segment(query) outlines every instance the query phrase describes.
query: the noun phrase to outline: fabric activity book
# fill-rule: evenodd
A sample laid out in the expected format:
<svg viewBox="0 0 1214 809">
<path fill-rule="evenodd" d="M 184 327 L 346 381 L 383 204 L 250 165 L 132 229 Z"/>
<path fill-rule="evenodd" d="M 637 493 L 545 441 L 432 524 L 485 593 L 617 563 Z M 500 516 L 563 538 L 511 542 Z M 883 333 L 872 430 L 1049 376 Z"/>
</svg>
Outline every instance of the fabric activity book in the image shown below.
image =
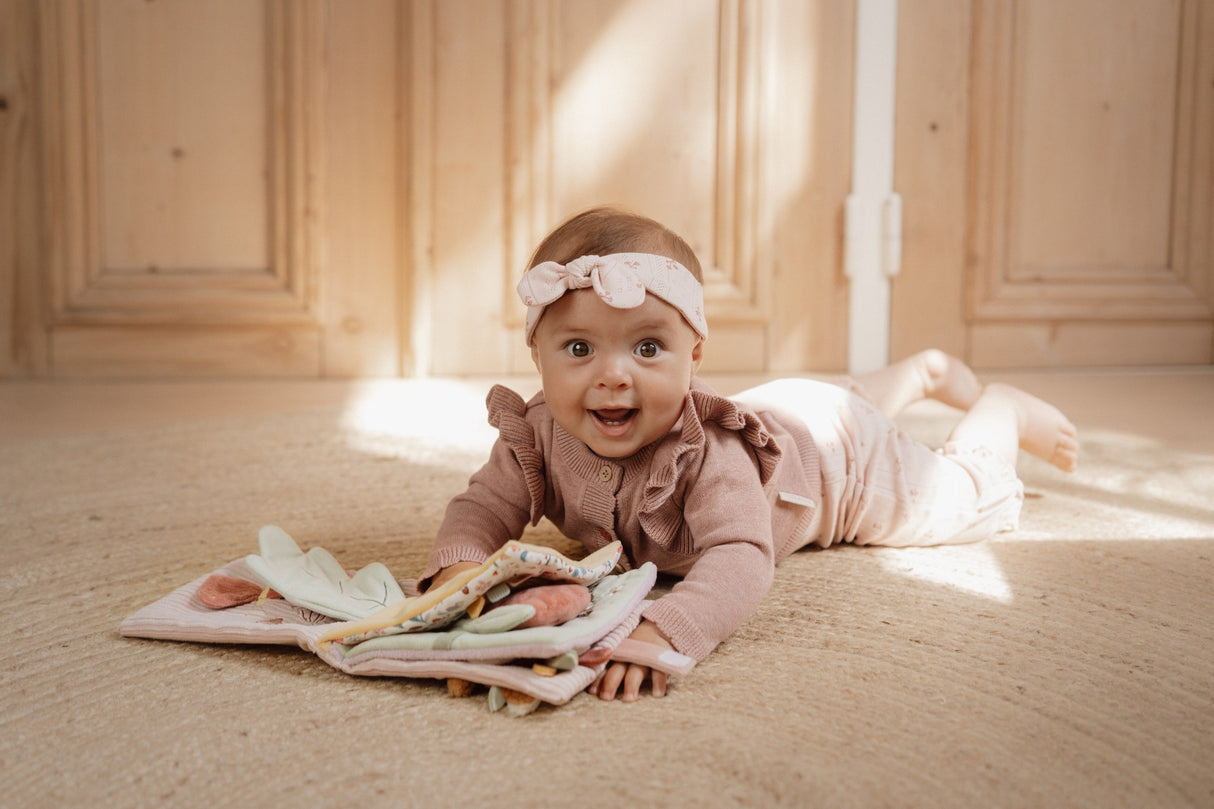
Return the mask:
<svg viewBox="0 0 1214 809">
<path fill-rule="evenodd" d="M 322 547 L 304 552 L 281 528 L 266 525 L 259 533 L 259 553 L 230 563 L 183 586 L 125 619 L 118 629 L 124 637 L 231 644 L 293 645 L 311 653 L 349 675 L 445 678 L 452 694 L 467 694 L 474 683 L 489 687 L 489 708 L 522 715 L 545 703 L 563 705 L 591 684 L 611 660 L 642 663 L 675 676 L 686 675 L 695 664 L 691 658 L 626 639 L 639 622 L 645 599 L 657 577 L 652 563 L 614 574 L 622 550 L 618 541 L 576 562 L 549 548 L 516 541 L 508 543 L 485 562 L 424 594 L 409 596 L 384 565 L 374 562 L 351 575 Z"/>
</svg>

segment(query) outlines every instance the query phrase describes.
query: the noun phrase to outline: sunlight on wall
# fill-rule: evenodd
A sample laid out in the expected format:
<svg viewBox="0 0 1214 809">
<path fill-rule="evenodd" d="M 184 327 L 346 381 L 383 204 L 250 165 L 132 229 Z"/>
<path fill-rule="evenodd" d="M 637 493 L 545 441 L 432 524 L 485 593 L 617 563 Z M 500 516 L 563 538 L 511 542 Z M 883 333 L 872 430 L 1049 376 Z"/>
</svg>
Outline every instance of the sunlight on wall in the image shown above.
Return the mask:
<svg viewBox="0 0 1214 809">
<path fill-rule="evenodd" d="M 784 44 L 779 25 L 800 30 L 814 23 L 806 10 L 763 11 L 759 20 L 738 21 L 737 9 L 725 15 L 712 4 L 633 2 L 614 4 L 600 27 L 578 40 L 579 31 L 562 31 L 574 37 L 552 96 L 553 164 L 560 207 L 574 209 L 613 200 L 654 216 L 689 240 L 706 266 L 719 265 L 732 278 L 739 255 L 716 255 L 720 228 L 740 228 L 732 213 L 692 201 L 747 194 L 738 181 L 758 187 L 753 238 L 765 246 L 773 240 L 776 217 L 804 192 L 812 171 L 813 150 L 804 146 L 813 131 L 818 79 L 812 53 Z M 750 36 L 747 24 L 763 29 L 751 42 L 726 44 Z M 729 82 L 748 84 L 745 92 Z M 675 36 L 682 46 L 670 46 Z"/>
<path fill-rule="evenodd" d="M 711 61 L 715 43 L 716 14 L 703 9 L 695 14 L 681 4 L 632 2 L 613 7 L 603 27 L 594 30 L 590 41 L 573 44 L 579 50 L 570 58 L 571 68 L 560 80 L 553 97 L 554 170 L 561 179 L 561 189 L 575 208 L 610 200 L 626 202 L 664 221 L 686 237 L 695 239 L 698 230 L 676 214 L 687 211 L 687 198 L 710 197 L 714 190 L 709 183 L 715 169 L 716 111 L 713 84 L 695 71 Z M 678 32 L 682 41 L 702 44 L 694 54 L 670 46 L 671 32 Z M 653 172 L 660 167 L 662 182 L 654 182 Z M 665 136 L 674 130 L 680 134 L 675 139 Z"/>
</svg>

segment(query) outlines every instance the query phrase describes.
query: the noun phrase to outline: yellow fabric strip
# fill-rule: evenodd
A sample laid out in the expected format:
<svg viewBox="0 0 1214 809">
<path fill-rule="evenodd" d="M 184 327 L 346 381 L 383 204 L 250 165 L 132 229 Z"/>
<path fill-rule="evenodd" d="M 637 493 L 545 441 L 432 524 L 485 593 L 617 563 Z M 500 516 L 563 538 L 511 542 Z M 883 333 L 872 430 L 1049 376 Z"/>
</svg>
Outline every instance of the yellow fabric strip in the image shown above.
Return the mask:
<svg viewBox="0 0 1214 809">
<path fill-rule="evenodd" d="M 323 644 L 361 633 L 371 632 L 403 623 L 433 607 L 446 598 L 456 593 L 480 574 L 492 568 L 494 562 L 504 554 L 509 546 L 507 543 L 480 566 L 461 573 L 442 585 L 423 594 L 386 607 L 373 615 L 359 621 L 338 624 L 321 636 L 319 642 Z"/>
</svg>

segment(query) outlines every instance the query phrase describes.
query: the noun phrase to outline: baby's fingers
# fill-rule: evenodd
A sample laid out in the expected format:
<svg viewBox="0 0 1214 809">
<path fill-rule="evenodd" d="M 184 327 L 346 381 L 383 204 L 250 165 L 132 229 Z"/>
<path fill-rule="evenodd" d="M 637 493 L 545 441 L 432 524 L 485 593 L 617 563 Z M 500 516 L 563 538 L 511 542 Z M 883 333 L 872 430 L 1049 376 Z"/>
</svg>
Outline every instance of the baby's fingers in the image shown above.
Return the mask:
<svg viewBox="0 0 1214 809">
<path fill-rule="evenodd" d="M 652 694 L 656 697 L 661 697 L 665 696 L 667 688 L 667 679 L 668 675 L 664 672 L 655 669 L 651 671 L 651 676 L 653 684 Z"/>
<path fill-rule="evenodd" d="M 627 670 L 626 664 L 614 663 L 609 665 L 590 688 L 589 692 L 606 701 L 613 700 L 620 685 L 623 681 Z"/>
<path fill-rule="evenodd" d="M 637 700 L 640 694 L 641 687 L 649 676 L 650 670 L 646 667 L 634 664 L 630 664 L 623 679 L 623 687 L 622 698 L 624 702 L 633 702 Z"/>
</svg>

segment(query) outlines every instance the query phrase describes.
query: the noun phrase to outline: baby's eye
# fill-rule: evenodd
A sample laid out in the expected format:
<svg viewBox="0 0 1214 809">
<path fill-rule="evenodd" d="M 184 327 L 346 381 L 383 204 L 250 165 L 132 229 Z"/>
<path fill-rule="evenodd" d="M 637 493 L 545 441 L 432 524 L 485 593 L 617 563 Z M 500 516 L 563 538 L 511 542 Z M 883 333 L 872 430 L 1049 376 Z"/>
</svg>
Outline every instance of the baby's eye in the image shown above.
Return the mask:
<svg viewBox="0 0 1214 809">
<path fill-rule="evenodd" d="M 636 352 L 641 358 L 651 359 L 656 357 L 661 353 L 661 345 L 655 341 L 644 341 L 637 346 Z"/>
<path fill-rule="evenodd" d="M 592 348 L 586 341 L 576 340 L 566 344 L 565 350 L 574 358 L 584 358 L 589 356 L 592 352 Z"/>
</svg>

